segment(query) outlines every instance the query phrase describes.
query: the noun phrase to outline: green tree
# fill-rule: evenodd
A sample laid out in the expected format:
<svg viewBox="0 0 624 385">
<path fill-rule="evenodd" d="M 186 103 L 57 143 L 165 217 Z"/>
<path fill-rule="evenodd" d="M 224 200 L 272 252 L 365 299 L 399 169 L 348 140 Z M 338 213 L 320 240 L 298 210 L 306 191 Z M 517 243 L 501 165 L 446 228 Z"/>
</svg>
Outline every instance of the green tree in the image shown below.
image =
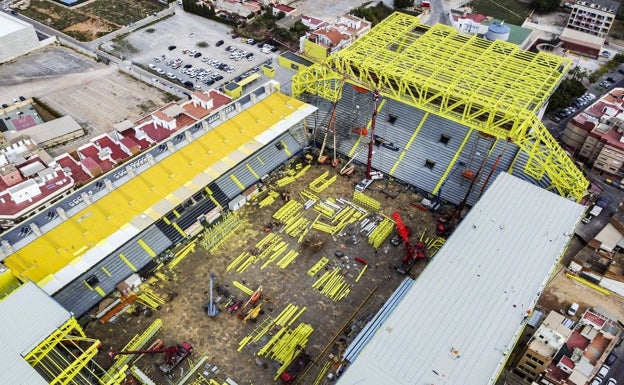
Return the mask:
<svg viewBox="0 0 624 385">
<path fill-rule="evenodd" d="M 397 9 L 403 9 L 411 7 L 413 7 L 414 1 L 412 0 L 394 0 L 393 5 L 394 8 Z"/>
<path fill-rule="evenodd" d="M 558 8 L 560 4 L 560 0 L 531 0 L 530 6 L 538 13 L 549 13 L 554 11 Z"/>
<path fill-rule="evenodd" d="M 569 106 L 572 100 L 577 97 L 581 96 L 586 90 L 586 89 L 580 81 L 573 77 L 568 77 L 562 81 L 549 100 L 548 111 Z"/>
</svg>

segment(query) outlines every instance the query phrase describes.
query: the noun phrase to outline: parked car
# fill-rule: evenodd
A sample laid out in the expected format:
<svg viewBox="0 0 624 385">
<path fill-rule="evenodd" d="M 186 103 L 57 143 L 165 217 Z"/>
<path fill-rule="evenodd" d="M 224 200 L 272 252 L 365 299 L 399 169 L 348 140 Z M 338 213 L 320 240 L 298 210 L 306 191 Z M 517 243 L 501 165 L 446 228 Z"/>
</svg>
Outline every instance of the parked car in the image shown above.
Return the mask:
<svg viewBox="0 0 624 385">
<path fill-rule="evenodd" d="M 596 373 L 596 378 L 604 379 L 610 370 L 610 367 L 606 365 L 603 365 L 599 370 L 597 374 Z"/>
<path fill-rule="evenodd" d="M 615 83 L 617 81 L 612 77 L 607 77 L 606 80 L 607 81 L 611 83 Z"/>
<path fill-rule="evenodd" d="M 172 45 L 168 47 L 168 50 L 171 51 L 176 49 L 177 47 L 174 45 Z"/>
<path fill-rule="evenodd" d="M 605 362 L 605 364 L 610 365 L 612 365 L 617 361 L 618 357 L 614 353 L 610 353 L 606 359 Z"/>
<path fill-rule="evenodd" d="M 217 47 L 219 47 L 224 44 L 224 41 L 223 40 L 219 40 L 215 45 Z"/>
<path fill-rule="evenodd" d="M 198 58 L 202 56 L 203 55 L 199 52 L 195 53 L 193 56 L 194 58 Z"/>
<path fill-rule="evenodd" d="M 606 51 L 602 51 L 600 55 L 603 57 L 608 58 L 612 55 L 611 54 L 610 52 L 605 50 Z"/>
<path fill-rule="evenodd" d="M 613 378 L 609 378 L 609 381 L 608 379 L 607 385 L 617 385 L 617 380 L 616 380 Z"/>
<path fill-rule="evenodd" d="M 575 302 L 571 304 L 567 311 L 567 314 L 570 316 L 575 316 L 579 309 L 579 304 Z"/>
<path fill-rule="evenodd" d="M 555 115 L 551 117 L 550 120 L 554 121 L 554 122 L 558 123 L 563 119 L 560 117 Z"/>
</svg>

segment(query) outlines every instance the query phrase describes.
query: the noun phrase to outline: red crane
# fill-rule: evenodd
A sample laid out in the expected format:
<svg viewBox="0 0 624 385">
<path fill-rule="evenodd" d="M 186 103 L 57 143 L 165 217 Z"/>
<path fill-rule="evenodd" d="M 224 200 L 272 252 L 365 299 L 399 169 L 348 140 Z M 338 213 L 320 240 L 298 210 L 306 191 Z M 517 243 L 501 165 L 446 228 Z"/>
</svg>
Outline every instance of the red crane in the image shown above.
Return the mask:
<svg viewBox="0 0 624 385">
<path fill-rule="evenodd" d="M 189 343 L 185 342 L 174 346 L 166 348 L 147 349 L 139 350 L 131 350 L 117 351 L 110 349 L 108 353 L 109 357 L 113 358 L 118 355 L 141 354 L 147 354 L 162 353 L 166 354 L 165 363 L 159 366 L 160 370 L 168 374 L 186 357 L 192 352 L 193 348 Z"/>
<path fill-rule="evenodd" d="M 378 113 L 378 104 L 380 97 L 379 93 L 376 89 L 373 93 L 373 112 L 371 120 L 370 138 L 369 145 L 366 174 L 365 178 L 359 183 L 355 186 L 356 191 L 362 192 L 375 180 L 382 179 L 383 175 L 381 172 L 372 170 L 372 159 L 374 150 L 376 118 Z"/>
<path fill-rule="evenodd" d="M 427 256 L 425 254 L 426 246 L 424 243 L 419 241 L 414 244 L 410 243 L 409 237 L 411 233 L 411 229 L 409 227 L 405 226 L 399 212 L 394 212 L 392 216 L 396 224 L 397 232 L 403 241 L 405 246 L 404 247 L 405 253 L 401 261 L 401 264 L 395 269 L 401 274 L 407 274 L 418 259 L 423 259 Z"/>
</svg>

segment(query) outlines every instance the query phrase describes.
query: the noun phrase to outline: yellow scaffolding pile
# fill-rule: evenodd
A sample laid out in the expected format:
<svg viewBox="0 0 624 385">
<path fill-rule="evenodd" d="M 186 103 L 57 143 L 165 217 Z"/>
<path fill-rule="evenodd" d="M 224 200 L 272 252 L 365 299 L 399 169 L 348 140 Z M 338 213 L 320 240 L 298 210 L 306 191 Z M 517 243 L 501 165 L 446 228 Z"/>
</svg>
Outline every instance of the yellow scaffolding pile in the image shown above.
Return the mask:
<svg viewBox="0 0 624 385">
<path fill-rule="evenodd" d="M 314 203 L 318 201 L 319 199 L 320 198 L 313 193 L 305 189 L 300 192 L 300 195 L 304 201 L 310 201 Z"/>
<path fill-rule="evenodd" d="M 270 358 L 283 364 L 277 370 L 273 380 L 277 380 L 297 356 L 300 351 L 304 349 L 308 342 L 309 337 L 314 330 L 310 325 L 303 323 L 299 323 L 295 329 L 284 328 L 279 330 L 258 352 L 258 356 Z"/>
<path fill-rule="evenodd" d="M 317 261 L 317 263 L 310 268 L 307 273 L 311 277 L 316 275 L 322 268 L 326 266 L 329 261 L 328 257 L 323 257 Z"/>
<path fill-rule="evenodd" d="M 303 207 L 303 205 L 297 201 L 293 199 L 291 199 L 283 206 L 273 214 L 273 218 L 280 221 L 284 223 L 288 223 L 293 217 L 300 215 L 300 212 Z"/>
<path fill-rule="evenodd" d="M 350 285 L 345 281 L 340 269 L 337 268 L 330 272 L 326 272 L 312 285 L 313 289 L 320 291 L 320 293 L 330 298 L 334 301 L 338 301 L 347 296 L 350 292 Z"/>
<path fill-rule="evenodd" d="M 283 187 L 291 183 L 292 183 L 302 176 L 308 171 L 311 166 L 312 165 L 306 165 L 305 167 L 301 168 L 299 163 L 296 168 L 300 168 L 298 172 L 296 172 L 293 170 L 288 170 L 287 172 L 287 176 L 284 177 L 276 181 L 277 186 L 279 187 Z"/>
<path fill-rule="evenodd" d="M 277 192 L 273 191 L 268 191 L 268 196 L 263 199 L 259 202 L 259 207 L 262 208 L 267 207 L 275 202 L 275 199 L 279 197 L 281 195 Z"/>
<path fill-rule="evenodd" d="M 330 172 L 326 171 L 309 184 L 309 187 L 313 192 L 320 193 L 332 184 L 337 178 L 337 174 L 330 178 L 328 178 Z"/>
<path fill-rule="evenodd" d="M 166 301 L 149 289 L 149 288 L 141 286 L 141 293 L 137 297 L 137 302 L 138 302 L 154 310 L 160 309 L 162 305 L 164 305 Z"/>
<path fill-rule="evenodd" d="M 293 324 L 306 309 L 306 307 L 300 308 L 297 306 L 289 303 L 284 310 L 275 318 L 269 316 L 265 317 L 262 321 L 252 332 L 242 339 L 239 343 L 238 349 L 239 353 L 242 349 L 250 344 L 258 343 L 264 336 L 272 332 L 276 328 L 286 328 Z"/>
<path fill-rule="evenodd" d="M 206 230 L 203 234 L 203 238 L 201 244 L 207 252 L 213 253 L 217 251 L 219 247 L 223 245 L 231 236 L 237 234 L 237 230 L 241 228 L 243 224 L 242 222 L 236 213 L 231 213 L 224 216 L 222 220 L 217 224 Z"/>
<path fill-rule="evenodd" d="M 161 329 L 163 324 L 161 319 L 156 319 L 142 334 L 134 336 L 120 351 L 131 350 L 138 350 L 142 349 L 153 336 Z M 114 356 L 114 363 L 107 372 L 109 377 L 114 377 L 118 371 L 128 364 L 134 356 L 133 354 L 124 354 Z"/>
<path fill-rule="evenodd" d="M 393 231 L 395 226 L 394 221 L 389 218 L 384 216 L 384 219 L 380 223 L 370 234 L 368 238 L 369 244 L 373 246 L 376 249 L 380 247 L 381 245 Z"/>
<path fill-rule="evenodd" d="M 363 218 L 366 214 L 352 207 L 348 207 L 341 210 L 336 214 L 332 215 L 331 220 L 332 218 L 331 225 L 320 221 L 320 213 L 310 227 L 333 235 L 337 235 L 348 225 L 354 223 Z"/>
<path fill-rule="evenodd" d="M 248 251 L 243 251 L 226 267 L 226 271 L 234 270 L 239 273 L 243 272 L 250 266 L 260 261 L 264 261 L 261 270 L 281 257 L 284 252 L 288 249 L 288 244 L 276 233 L 269 233 L 254 246 L 257 253 L 253 254 Z M 287 254 L 282 257 L 277 264 L 278 267 L 285 268 L 297 257 L 299 253 L 291 249 Z"/>
<path fill-rule="evenodd" d="M 354 203 L 362 207 L 371 212 L 377 213 L 381 207 L 381 203 L 374 199 L 369 197 L 365 194 L 361 192 L 354 191 L 353 195 L 353 199 Z"/>
<path fill-rule="evenodd" d="M 277 266 L 283 269 L 287 267 L 299 254 L 300 253 L 294 250 L 290 250 L 281 260 L 276 263 Z"/>
<path fill-rule="evenodd" d="M 183 247 L 183 248 L 176 252 L 172 260 L 168 263 L 168 267 L 171 269 L 176 268 L 174 267 L 183 260 L 189 253 L 193 253 L 195 251 L 195 247 L 197 242 L 198 241 L 194 240 L 193 241 Z"/>
</svg>

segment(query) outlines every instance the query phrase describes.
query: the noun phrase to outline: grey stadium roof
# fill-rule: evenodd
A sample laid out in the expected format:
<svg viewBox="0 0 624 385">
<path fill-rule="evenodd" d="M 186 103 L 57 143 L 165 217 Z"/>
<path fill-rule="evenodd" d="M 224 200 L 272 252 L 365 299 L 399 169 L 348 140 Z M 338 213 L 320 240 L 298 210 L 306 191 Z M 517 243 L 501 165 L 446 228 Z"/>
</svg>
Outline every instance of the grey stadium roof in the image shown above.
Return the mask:
<svg viewBox="0 0 624 385">
<path fill-rule="evenodd" d="M 22 358 L 29 352 L 71 318 L 71 314 L 32 282 L 27 282 L 0 301 L 0 371 L 3 384 L 16 384 L 35 385 L 48 383 Z"/>
<path fill-rule="evenodd" d="M 502 172 L 464 219 L 380 328 L 339 380 L 338 385 L 482 385 L 494 383 L 523 327 L 527 310 L 532 308 L 566 247 L 584 210 L 583 206 Z"/>
</svg>

